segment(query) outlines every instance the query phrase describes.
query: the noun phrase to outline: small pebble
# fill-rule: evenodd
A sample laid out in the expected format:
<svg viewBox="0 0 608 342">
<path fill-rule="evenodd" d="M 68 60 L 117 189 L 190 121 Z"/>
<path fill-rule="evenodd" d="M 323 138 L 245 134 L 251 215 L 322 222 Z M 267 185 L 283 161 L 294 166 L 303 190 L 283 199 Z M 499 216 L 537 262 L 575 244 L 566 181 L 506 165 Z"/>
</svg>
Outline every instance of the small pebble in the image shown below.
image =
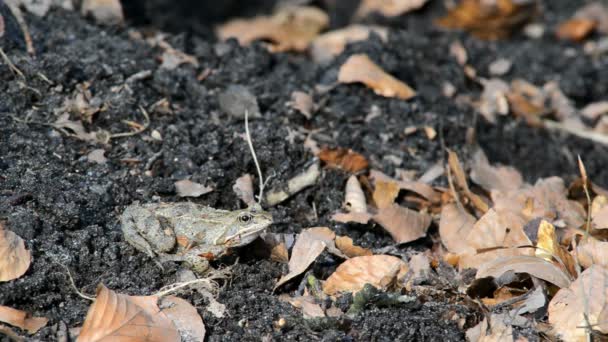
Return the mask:
<svg viewBox="0 0 608 342">
<path fill-rule="evenodd" d="M 489 66 L 489 72 L 491 75 L 498 76 L 502 76 L 506 74 L 510 71 L 512 64 L 510 60 L 502 58 L 500 58 L 492 62 Z"/>
</svg>

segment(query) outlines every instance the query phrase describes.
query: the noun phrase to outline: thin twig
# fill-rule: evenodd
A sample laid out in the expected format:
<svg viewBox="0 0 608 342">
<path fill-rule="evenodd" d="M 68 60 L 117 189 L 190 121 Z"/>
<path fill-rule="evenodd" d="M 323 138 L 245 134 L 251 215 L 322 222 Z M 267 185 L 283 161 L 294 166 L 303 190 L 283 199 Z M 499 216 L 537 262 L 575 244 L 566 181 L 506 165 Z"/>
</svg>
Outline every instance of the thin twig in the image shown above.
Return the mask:
<svg viewBox="0 0 608 342">
<path fill-rule="evenodd" d="M 550 129 L 561 131 L 568 133 L 581 138 L 606 145 L 608 145 L 608 135 L 603 134 L 592 131 L 588 129 L 581 129 L 570 126 L 572 125 L 567 125 L 560 122 L 556 122 L 551 120 L 543 120 L 542 123 L 545 128 Z"/>
<path fill-rule="evenodd" d="M 584 192 L 586 196 L 587 204 L 586 232 L 584 238 L 585 242 L 588 240 L 590 232 L 591 224 L 591 199 L 588 188 L 588 179 L 586 169 L 579 154 L 578 154 L 578 162 L 579 170 L 582 179 Z"/>
<path fill-rule="evenodd" d="M 210 273 L 208 277 L 182 282 L 171 284 L 162 288 L 160 291 L 152 295 L 159 297 L 163 297 L 184 288 L 190 287 L 190 286 L 201 283 L 205 283 L 213 289 L 217 289 L 218 287 L 217 283 L 214 280 L 224 279 L 227 278 L 230 270 L 229 269 L 225 269 L 218 272 L 214 272 Z"/>
<path fill-rule="evenodd" d="M 6 4 L 13 15 L 17 21 L 19 26 L 23 33 L 25 43 L 27 52 L 32 56 L 35 56 L 36 54 L 32 38 L 22 13 L 21 9 L 17 6 L 8 1 L 7 0 Z"/>
<path fill-rule="evenodd" d="M 143 115 L 144 115 L 145 121 L 141 128 L 131 132 L 118 133 L 112 134 L 110 135 L 110 139 L 133 136 L 141 133 L 146 130 L 149 126 L 150 125 L 150 121 L 149 116 L 146 110 L 141 106 L 139 106 L 139 108 Z"/>
<path fill-rule="evenodd" d="M 5 62 L 9 67 L 13 73 L 15 73 L 24 79 L 25 79 L 25 75 L 21 72 L 21 70 L 16 67 L 12 62 L 8 56 L 7 56 L 2 48 L 0 48 L 0 55 Z"/>
<path fill-rule="evenodd" d="M 258 202 L 261 203 L 263 194 L 264 186 L 265 184 L 261 169 L 253 146 L 251 137 L 249 129 L 248 118 L 248 109 L 245 112 L 245 126 L 247 142 L 255 164 L 257 170 L 259 181 L 259 189 Z"/>
<path fill-rule="evenodd" d="M 68 267 L 58 262 L 54 262 L 58 265 L 64 268 L 65 269 L 69 279 L 72 287 L 76 294 L 82 298 L 92 301 L 96 300 L 95 299 L 94 297 L 88 296 L 79 291 L 75 284 L 74 280 Z"/>
</svg>

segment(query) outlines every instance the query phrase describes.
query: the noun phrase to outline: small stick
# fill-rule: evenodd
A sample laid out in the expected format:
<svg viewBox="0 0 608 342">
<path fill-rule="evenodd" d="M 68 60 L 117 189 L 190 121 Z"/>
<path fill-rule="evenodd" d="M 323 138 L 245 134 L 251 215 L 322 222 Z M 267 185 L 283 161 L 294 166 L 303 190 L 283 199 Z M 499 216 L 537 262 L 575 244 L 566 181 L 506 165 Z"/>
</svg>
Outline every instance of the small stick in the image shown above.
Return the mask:
<svg viewBox="0 0 608 342">
<path fill-rule="evenodd" d="M 139 106 L 140 111 L 141 111 L 144 116 L 145 120 L 144 124 L 138 129 L 134 131 L 130 132 L 118 133 L 112 134 L 110 135 L 110 139 L 116 138 L 133 136 L 141 133 L 146 130 L 149 126 L 150 122 L 149 116 L 146 110 L 141 106 Z"/>
<path fill-rule="evenodd" d="M 22 12 L 19 7 L 15 5 L 8 1 L 7 0 L 6 4 L 13 15 L 17 21 L 21 30 L 22 30 L 26 47 L 27 52 L 32 56 L 36 55 L 35 49 L 33 45 L 33 41 L 26 23 Z"/>
<path fill-rule="evenodd" d="M 264 186 L 265 184 L 260 166 L 253 146 L 248 123 L 248 109 L 245 112 L 245 126 L 247 142 L 255 164 L 257 170 L 259 181 L 259 189 L 258 202 L 261 203 L 263 194 Z"/>
<path fill-rule="evenodd" d="M 17 74 L 24 79 L 25 79 L 25 75 L 14 65 L 8 56 L 7 56 L 2 48 L 0 48 L 0 54 L 2 58 L 9 67 L 11 70 L 13 72 Z"/>
<path fill-rule="evenodd" d="M 564 124 L 560 122 L 556 122 L 551 120 L 542 120 L 542 124 L 545 128 L 550 129 L 562 131 L 581 138 L 606 145 L 608 145 L 608 137 L 607 135 L 595 132 L 588 129 L 580 129 Z"/>
</svg>

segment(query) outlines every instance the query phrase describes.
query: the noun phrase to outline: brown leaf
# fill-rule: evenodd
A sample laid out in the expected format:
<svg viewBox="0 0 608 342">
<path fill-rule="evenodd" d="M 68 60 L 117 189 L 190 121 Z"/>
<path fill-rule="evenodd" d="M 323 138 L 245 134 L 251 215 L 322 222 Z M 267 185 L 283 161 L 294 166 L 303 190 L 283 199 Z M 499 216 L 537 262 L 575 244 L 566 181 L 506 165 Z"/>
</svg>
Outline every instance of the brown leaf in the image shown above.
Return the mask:
<svg viewBox="0 0 608 342">
<path fill-rule="evenodd" d="M 515 29 L 520 27 L 532 18 L 536 11 L 536 1 L 530 1 L 500 0 L 493 1 L 473 0 L 462 0 L 459 5 L 450 10 L 446 16 L 436 21 L 439 26 L 450 29 L 463 29 L 482 39 L 497 39 L 506 37 Z"/>
<path fill-rule="evenodd" d="M 177 328 L 181 335 L 182 341 L 195 342 L 203 342 L 205 337 L 206 331 L 203 321 L 196 308 L 185 300 L 181 298 L 173 296 L 170 296 L 162 298 L 163 313 L 170 319 Z"/>
<path fill-rule="evenodd" d="M 100 24 L 113 25 L 122 24 L 124 21 L 124 17 L 121 2 L 118 0 L 83 0 L 81 7 L 81 11 L 83 15 L 87 16 L 89 15 L 94 18 L 96 22 Z"/>
<path fill-rule="evenodd" d="M 97 297 L 89 309 L 77 342 L 102 341 L 112 341 L 122 337 L 126 340 L 165 341 L 180 341 L 180 335 L 174 324 L 165 313 L 158 308 L 157 303 L 158 297 L 152 296 L 129 296 L 117 293 L 108 289 L 104 285 L 99 285 L 97 291 Z"/>
<path fill-rule="evenodd" d="M 325 313 L 319 304 L 317 304 L 314 297 L 309 295 L 305 295 L 303 296 L 290 297 L 288 296 L 281 296 L 280 299 L 286 301 L 296 308 L 301 309 L 304 318 L 307 319 L 312 318 L 325 317 Z"/>
<path fill-rule="evenodd" d="M 512 190 L 518 190 L 523 184 L 523 179 L 520 173 L 515 168 L 504 166 L 491 166 L 483 150 L 478 149 L 473 156 L 470 175 L 472 181 L 479 185 L 489 192 L 493 190 L 497 190 L 506 192 Z"/>
<path fill-rule="evenodd" d="M 545 220 L 542 220 L 539 225 L 537 233 L 537 237 L 538 237 L 536 245 L 535 254 L 537 257 L 542 258 L 550 262 L 557 260 L 557 264 L 571 275 L 576 276 L 576 271 L 574 258 L 572 256 L 564 247 L 559 244 L 555 228 L 553 225 Z"/>
<path fill-rule="evenodd" d="M 501 79 L 495 78 L 487 80 L 482 80 L 483 90 L 479 102 L 476 106 L 478 110 L 488 122 L 495 123 L 496 121 L 496 115 L 507 115 L 509 112 L 509 103 L 506 96 L 509 91 L 509 85 Z"/>
<path fill-rule="evenodd" d="M 30 315 L 23 311 L 0 305 L 0 322 L 8 324 L 19 328 L 26 331 L 31 334 L 35 334 L 40 328 L 44 327 L 48 323 L 48 319 L 44 317 L 30 317 Z"/>
<path fill-rule="evenodd" d="M 593 20 L 581 18 L 572 18 L 560 24 L 556 32 L 556 36 L 561 39 L 566 40 L 578 41 L 582 41 L 592 33 L 597 23 Z"/>
<path fill-rule="evenodd" d="M 346 61 L 340 68 L 338 78 L 338 83 L 362 83 L 373 90 L 378 95 L 386 97 L 396 97 L 405 100 L 409 99 L 415 96 L 416 92 L 406 84 L 385 72 L 377 65 L 365 54 L 356 54 L 349 57 Z"/>
<path fill-rule="evenodd" d="M 312 118 L 312 113 L 314 110 L 315 105 L 312 96 L 307 93 L 300 91 L 294 91 L 291 95 L 291 101 L 290 103 L 291 107 L 295 109 L 305 116 L 308 120 Z"/>
<path fill-rule="evenodd" d="M 272 42 L 271 47 L 272 51 L 304 51 L 319 33 L 323 29 L 329 24 L 329 17 L 322 11 L 315 7 L 310 7 L 303 6 L 299 7 L 284 7 L 271 16 L 260 16 L 250 19 L 235 19 L 221 25 L 216 28 L 216 33 L 221 40 L 225 40 L 229 38 L 237 38 L 241 45 L 247 45 L 256 40 L 269 40 Z"/>
<path fill-rule="evenodd" d="M 371 250 L 359 246 L 355 246 L 352 239 L 347 236 L 338 236 L 335 240 L 336 247 L 341 251 L 348 257 L 351 258 L 359 256 L 367 256 L 373 254 Z"/>
<path fill-rule="evenodd" d="M 600 265 L 593 265 L 586 270 L 568 287 L 564 287 L 558 291 L 549 304 L 548 309 L 549 322 L 553 327 L 560 339 L 566 341 L 586 341 L 588 332 L 586 327 L 590 324 L 593 330 L 598 330 L 602 333 L 608 333 L 608 309 L 607 305 L 608 299 L 606 294 L 608 293 L 608 271 Z"/>
<path fill-rule="evenodd" d="M 461 163 L 456 153 L 448 149 L 448 164 L 450 168 L 455 179 L 456 185 L 462 189 L 466 197 L 471 201 L 475 208 L 479 210 L 483 213 L 487 212 L 489 208 L 487 204 L 483 200 L 480 196 L 470 191 L 470 189 L 466 180 L 466 175 L 463 168 Z"/>
<path fill-rule="evenodd" d="M 439 226 L 439 231 L 442 242 L 449 252 L 460 254 L 465 253 L 475 253 L 475 251 L 463 237 L 467 237 L 473 228 L 476 221 L 475 217 L 464 210 L 464 208 L 459 208 L 454 202 L 446 205 L 442 208 Z"/>
<path fill-rule="evenodd" d="M 306 271 L 306 270 L 325 249 L 328 245 L 333 245 L 333 241 L 335 238 L 335 233 L 328 228 L 324 227 L 316 227 L 303 230 L 299 235 L 292 250 L 292 254 L 289 263 L 289 273 L 281 277 L 273 289 L 275 289 Z"/>
<path fill-rule="evenodd" d="M 198 197 L 213 191 L 213 188 L 205 186 L 199 183 L 193 182 L 187 179 L 183 179 L 174 183 L 177 193 L 179 197 Z"/>
<path fill-rule="evenodd" d="M 379 209 L 378 213 L 373 216 L 373 220 L 380 224 L 393 238 L 397 244 L 410 242 L 425 236 L 428 228 L 431 222 L 431 218 L 428 214 L 417 212 L 408 208 L 402 207 L 397 204 L 392 204 L 391 206 Z"/>
<path fill-rule="evenodd" d="M 592 202 L 591 209 L 591 214 L 592 224 L 594 229 L 608 229 L 608 198 L 604 196 L 600 195 L 594 198 Z"/>
<path fill-rule="evenodd" d="M 484 264 L 478 270 L 476 277 L 477 279 L 491 276 L 497 278 L 509 271 L 517 273 L 526 273 L 537 278 L 544 280 L 561 288 L 566 288 L 571 285 L 571 280 L 570 276 L 552 262 L 534 256 L 521 255 L 515 256 L 501 257 Z"/>
<path fill-rule="evenodd" d="M 333 149 L 327 148 L 323 148 L 319 153 L 318 157 L 330 167 L 342 169 L 348 172 L 355 173 L 365 169 L 369 166 L 367 159 L 362 155 L 349 149 L 343 148 L 337 148 Z"/>
<path fill-rule="evenodd" d="M 243 202 L 249 206 L 255 203 L 252 176 L 249 174 L 245 174 L 238 178 L 235 182 L 233 189 L 235 193 Z"/>
<path fill-rule="evenodd" d="M 98 142 L 97 135 L 93 132 L 87 132 L 83 125 L 81 121 L 72 121 L 69 117 L 69 113 L 64 113 L 51 125 L 55 128 L 76 138 L 80 140 L 92 142 Z"/>
<path fill-rule="evenodd" d="M 21 277 L 29 268 L 31 261 L 31 254 L 25 247 L 24 241 L 17 235 L 11 231 L 5 229 L 1 221 L 0 224 L 0 282 L 9 281 Z"/>
<path fill-rule="evenodd" d="M 429 0 L 389 0 L 391 1 L 383 0 L 362 0 L 355 15 L 357 17 L 362 17 L 372 13 L 377 12 L 386 17 L 392 17 L 399 16 L 408 12 L 421 8 Z"/>
<path fill-rule="evenodd" d="M 435 189 L 424 182 L 420 180 L 416 181 L 403 180 L 399 181 L 394 179 L 379 171 L 375 170 L 370 170 L 370 179 L 376 182 L 380 181 L 389 182 L 395 182 L 400 189 L 413 192 L 421 196 L 434 203 L 436 203 L 441 200 L 439 192 L 435 191 Z M 443 169 L 440 170 L 443 172 Z"/>
<path fill-rule="evenodd" d="M 328 62 L 336 56 L 343 52 L 346 46 L 351 43 L 368 39 L 372 32 L 378 35 L 385 43 L 388 39 L 388 29 L 384 27 L 354 24 L 341 29 L 330 31 L 319 36 L 312 42 L 310 50 L 314 60 L 318 63 L 324 63 Z"/>
<path fill-rule="evenodd" d="M 509 102 L 509 107 L 511 111 L 515 116 L 524 118 L 529 125 L 533 126 L 537 126 L 541 124 L 540 121 L 542 115 L 548 112 L 548 111 L 543 105 L 539 105 L 535 103 L 530 99 L 524 95 L 515 91 L 511 90 L 511 92 L 507 93 L 506 96 Z"/>
<path fill-rule="evenodd" d="M 608 268 L 608 242 L 600 241 L 594 238 L 590 237 L 588 239 L 584 240 L 577 246 L 576 255 L 578 261 L 582 267 L 587 268 L 591 267 L 593 265 L 597 265 Z"/>
<path fill-rule="evenodd" d="M 492 313 L 489 321 L 487 316 L 477 325 L 468 329 L 466 332 L 467 341 L 484 342 L 514 342 L 513 334 L 513 330 L 511 323 L 514 319 L 507 313 L 500 314 Z"/>
<path fill-rule="evenodd" d="M 323 291 L 329 295 L 335 295 L 347 292 L 356 292 L 362 289 L 364 285 L 368 283 L 382 290 L 386 290 L 405 276 L 408 270 L 408 264 L 396 257 L 387 255 L 374 255 L 370 256 L 360 256 L 349 259 L 342 263 L 330 277 L 326 281 L 323 286 Z"/>
<path fill-rule="evenodd" d="M 376 181 L 373 197 L 375 203 L 377 208 L 380 209 L 386 208 L 392 206 L 399 193 L 400 189 L 397 183 L 388 181 L 380 181 Z"/>
</svg>

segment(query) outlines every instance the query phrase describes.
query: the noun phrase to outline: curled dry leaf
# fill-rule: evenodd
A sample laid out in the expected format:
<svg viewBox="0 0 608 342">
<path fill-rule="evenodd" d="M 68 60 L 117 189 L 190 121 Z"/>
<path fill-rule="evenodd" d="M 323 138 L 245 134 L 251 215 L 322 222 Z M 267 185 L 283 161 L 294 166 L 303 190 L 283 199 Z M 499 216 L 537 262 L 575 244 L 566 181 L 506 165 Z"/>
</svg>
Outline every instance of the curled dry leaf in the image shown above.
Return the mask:
<svg viewBox="0 0 608 342">
<path fill-rule="evenodd" d="M 371 215 L 368 211 L 364 193 L 358 180 L 355 175 L 351 175 L 347 181 L 345 192 L 345 199 L 344 206 L 349 213 L 336 213 L 332 216 L 332 220 L 344 223 L 351 222 L 355 222 L 365 224 L 371 219 Z"/>
<path fill-rule="evenodd" d="M 596 21 L 584 18 L 572 18 L 560 24 L 556 31 L 556 36 L 559 38 L 564 40 L 581 41 L 588 37 L 593 31 L 596 26 Z"/>
<path fill-rule="evenodd" d="M 542 258 L 550 262 L 556 261 L 559 266 L 573 276 L 576 276 L 576 270 L 574 258 L 572 256 L 564 247 L 559 244 L 555 228 L 553 225 L 545 220 L 542 220 L 539 225 L 537 233 L 537 237 L 538 237 L 536 245 L 535 254 L 537 257 Z"/>
<path fill-rule="evenodd" d="M 30 317 L 30 315 L 23 311 L 0 305 L 0 322 L 8 324 L 19 328 L 26 331 L 31 334 L 35 334 L 40 328 L 44 327 L 48 323 L 48 319 L 44 317 Z"/>
<path fill-rule="evenodd" d="M 385 43 L 388 39 L 388 28 L 377 26 L 371 26 L 355 24 L 344 28 L 328 32 L 317 37 L 311 44 L 311 53 L 314 60 L 318 63 L 323 63 L 328 62 L 334 57 L 343 52 L 347 44 L 368 39 L 368 38 L 372 32 L 378 35 Z"/>
<path fill-rule="evenodd" d="M 397 244 L 410 242 L 426 236 L 426 233 L 431 223 L 431 218 L 428 214 L 414 211 L 408 208 L 402 207 L 397 204 L 392 204 L 391 206 L 379 209 L 377 214 L 373 215 L 373 220 L 382 226 L 393 238 Z"/>
<path fill-rule="evenodd" d="M 526 273 L 537 278 L 544 280 L 561 288 L 566 288 L 570 286 L 572 280 L 570 276 L 559 267 L 553 263 L 543 259 L 533 256 L 521 255 L 513 256 L 501 257 L 484 264 L 478 270 L 475 278 L 493 277 L 498 278 L 507 272 Z"/>
<path fill-rule="evenodd" d="M 608 333 L 608 299 L 607 295 L 608 291 L 608 270 L 601 266 L 597 265 L 593 265 L 586 270 L 568 287 L 564 287 L 558 291 L 549 304 L 548 309 L 549 322 L 557 333 L 558 337 L 564 341 L 586 341 L 589 331 L 588 329 L 598 330 L 602 333 Z"/>
<path fill-rule="evenodd" d="M 594 238 L 590 237 L 587 239 L 582 241 L 577 247 L 576 252 L 576 256 L 579 263 L 582 267 L 587 268 L 593 265 L 597 265 L 608 268 L 608 242 L 598 240 Z"/>
<path fill-rule="evenodd" d="M 169 296 L 161 299 L 161 304 L 163 308 L 162 312 L 172 321 L 180 333 L 182 341 L 193 342 L 203 342 L 206 331 L 203 321 L 196 308 L 185 300 L 181 298 L 173 296 Z"/>
<path fill-rule="evenodd" d="M 323 286 L 323 291 L 329 295 L 335 295 L 347 292 L 356 292 L 360 290 L 368 283 L 382 290 L 386 290 L 407 275 L 408 265 L 404 261 L 396 257 L 387 255 L 373 255 L 371 256 L 365 256 L 355 257 L 347 260 L 339 266 L 336 270 L 326 281 Z"/>
<path fill-rule="evenodd" d="M 466 179 L 466 175 L 463 168 L 461 163 L 456 153 L 448 149 L 448 165 L 451 171 L 455 181 L 456 185 L 463 190 L 464 195 L 468 198 L 475 207 L 477 209 L 483 213 L 487 212 L 489 208 L 488 204 L 479 196 L 471 191 L 469 187 Z"/>
<path fill-rule="evenodd" d="M 395 17 L 420 8 L 429 0 L 362 0 L 356 14 L 357 17 L 362 17 L 374 12 L 377 12 L 387 17 Z"/>
<path fill-rule="evenodd" d="M 300 91 L 294 91 L 291 95 L 291 100 L 290 105 L 302 114 L 308 119 L 312 119 L 312 113 L 314 110 L 315 105 L 312 96 L 307 93 Z"/>
<path fill-rule="evenodd" d="M 233 190 L 237 196 L 246 204 L 249 206 L 255 203 L 252 176 L 249 174 L 245 174 L 237 179 L 233 187 Z"/>
<path fill-rule="evenodd" d="M 289 263 L 289 273 L 281 277 L 274 288 L 277 288 L 306 271 L 306 270 L 325 249 L 328 245 L 328 244 L 333 246 L 333 241 L 335 238 L 335 233 L 328 228 L 324 227 L 316 227 L 303 230 L 299 235 L 292 250 L 292 254 Z"/>
<path fill-rule="evenodd" d="M 177 193 L 179 197 L 198 197 L 213 191 L 213 188 L 205 186 L 199 183 L 193 182 L 187 179 L 183 179 L 174 183 Z"/>
<path fill-rule="evenodd" d="M 11 231 L 5 229 L 1 221 L 0 224 L 0 282 L 9 281 L 21 277 L 29 268 L 31 261 L 31 254 L 25 247 L 24 241 L 17 235 Z"/>
<path fill-rule="evenodd" d="M 513 333 L 513 329 L 511 325 L 513 318 L 506 313 L 500 314 L 492 313 L 489 320 L 486 316 L 480 323 L 473 327 L 469 328 L 466 332 L 467 341 L 482 342 L 514 342 Z"/>
<path fill-rule="evenodd" d="M 586 118 L 591 120 L 595 120 L 599 117 L 607 113 L 608 113 L 608 101 L 601 101 L 597 102 L 594 102 L 587 105 L 581 109 L 580 114 Z"/>
<path fill-rule="evenodd" d="M 474 154 L 471 167 L 470 176 L 471 180 L 488 191 L 497 190 L 506 192 L 519 189 L 523 184 L 523 179 L 519 171 L 511 167 L 503 166 L 491 166 L 483 150 L 479 149 Z"/>
<path fill-rule="evenodd" d="M 329 17 L 322 11 L 315 7 L 300 6 L 302 7 L 284 7 L 271 16 L 260 16 L 250 19 L 234 19 L 216 28 L 216 32 L 219 38 L 223 40 L 230 38 L 236 38 L 241 45 L 247 45 L 256 40 L 269 40 L 272 42 L 271 49 L 274 51 L 286 51 L 290 50 L 299 51 L 304 51 L 313 40 L 329 23 Z"/>
<path fill-rule="evenodd" d="M 377 170 L 370 170 L 370 179 L 376 182 L 380 181 L 389 182 L 394 182 L 398 185 L 399 189 L 413 192 L 421 196 L 434 203 L 440 202 L 441 198 L 440 194 L 422 180 L 417 181 L 405 180 L 398 181 Z M 443 168 L 440 165 L 439 170 L 443 173 Z"/>
<path fill-rule="evenodd" d="M 367 169 L 369 165 L 367 159 L 362 155 L 349 149 L 343 148 L 337 148 L 333 149 L 327 148 L 323 148 L 318 155 L 319 159 L 321 160 L 329 167 L 342 169 L 348 172 L 355 173 Z"/>
<path fill-rule="evenodd" d="M 375 184 L 375 190 L 374 188 L 373 198 L 377 208 L 380 209 L 386 208 L 392 206 L 399 193 L 400 189 L 397 183 L 389 181 L 378 180 Z"/>
<path fill-rule="evenodd" d="M 335 240 L 335 244 L 338 249 L 348 257 L 351 258 L 359 256 L 367 256 L 373 254 L 371 250 L 359 246 L 353 245 L 353 241 L 350 237 L 346 236 L 338 236 Z"/>
<path fill-rule="evenodd" d="M 86 16 L 88 15 L 92 16 L 95 21 L 100 24 L 112 25 L 121 24 L 124 22 L 124 17 L 121 2 L 118 0 L 83 0 L 81 7 L 82 14 Z"/>
<path fill-rule="evenodd" d="M 522 1 L 514 0 L 498 0 L 494 1 L 474 0 L 462 0 L 459 5 L 450 10 L 446 16 L 436 21 L 439 26 L 450 29 L 463 29 L 482 39 L 497 39 L 506 37 L 515 29 L 522 26 L 533 17 L 536 11 L 536 1 L 532 0 L 526 0 Z"/>
<path fill-rule="evenodd" d="M 89 309 L 77 342 L 102 341 L 112 341 L 122 337 L 128 337 L 134 340 L 143 339 L 147 341 L 180 341 L 180 334 L 172 321 L 157 305 L 158 296 L 144 296 L 138 297 L 119 294 L 101 285 L 98 286 L 96 299 Z"/>
<path fill-rule="evenodd" d="M 476 221 L 475 217 L 453 203 L 449 203 L 442 208 L 439 225 L 439 231 L 441 240 L 443 244 L 449 252 L 459 254 L 467 253 L 474 254 L 475 250 L 469 245 L 467 240 L 463 238 L 469 235 L 470 232 L 473 228 Z"/>
<path fill-rule="evenodd" d="M 415 97 L 416 93 L 411 87 L 385 72 L 377 65 L 365 54 L 356 54 L 349 57 L 346 61 L 340 68 L 338 78 L 338 83 L 362 83 L 373 90 L 378 95 L 386 97 L 396 97 L 405 100 Z"/>
<path fill-rule="evenodd" d="M 273 206 L 284 201 L 293 195 L 310 186 L 314 185 L 320 175 L 320 163 L 315 159 L 307 168 L 287 181 L 287 187 L 276 188 L 269 191 L 266 197 L 266 201 L 268 205 Z"/>
</svg>

